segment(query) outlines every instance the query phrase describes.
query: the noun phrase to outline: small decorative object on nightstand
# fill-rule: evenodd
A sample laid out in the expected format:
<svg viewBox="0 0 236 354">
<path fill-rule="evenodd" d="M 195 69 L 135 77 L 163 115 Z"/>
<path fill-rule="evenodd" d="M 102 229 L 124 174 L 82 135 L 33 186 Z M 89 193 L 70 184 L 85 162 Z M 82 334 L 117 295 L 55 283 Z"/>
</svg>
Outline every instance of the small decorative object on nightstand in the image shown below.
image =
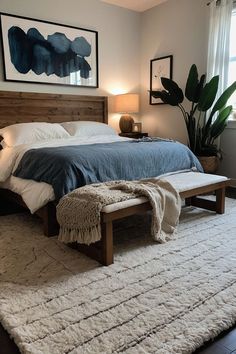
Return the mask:
<svg viewBox="0 0 236 354">
<path fill-rule="evenodd" d="M 137 132 L 141 133 L 142 131 L 142 123 L 140 122 L 135 122 L 133 123 L 132 132 Z"/>
<path fill-rule="evenodd" d="M 123 132 L 119 134 L 120 135 L 118 136 L 131 138 L 138 139 L 145 137 L 148 137 L 148 133 L 137 132 L 123 133 Z"/>
<path fill-rule="evenodd" d="M 123 114 L 120 119 L 119 124 L 120 129 L 122 133 L 128 133 L 132 132 L 134 120 L 130 115 L 129 113 L 137 113 L 139 110 L 139 98 L 138 94 L 120 94 L 122 95 L 117 95 L 115 98 L 115 112 L 119 113 L 123 113 Z"/>
</svg>

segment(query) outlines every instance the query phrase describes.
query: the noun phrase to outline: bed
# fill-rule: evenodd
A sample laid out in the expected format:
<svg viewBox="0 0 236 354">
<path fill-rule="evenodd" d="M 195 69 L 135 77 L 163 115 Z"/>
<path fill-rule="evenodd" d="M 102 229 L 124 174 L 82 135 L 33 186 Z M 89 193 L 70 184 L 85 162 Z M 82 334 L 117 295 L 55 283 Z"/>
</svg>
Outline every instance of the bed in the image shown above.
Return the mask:
<svg viewBox="0 0 236 354">
<path fill-rule="evenodd" d="M 37 122 L 58 123 L 76 121 L 93 121 L 106 124 L 108 119 L 107 114 L 107 98 L 98 96 L 57 95 L 51 94 L 30 93 L 10 92 L 0 91 L 0 129 L 7 126 L 17 123 Z M 55 211 L 56 201 L 63 195 L 58 191 L 56 200 L 49 200 L 47 204 L 33 211 L 42 218 L 44 227 L 44 234 L 49 236 L 57 233 L 58 228 Z M 21 196 L 15 188 L 10 183 L 1 185 L 0 194 L 1 200 L 13 202 L 24 207 L 27 207 Z M 136 151 L 140 146 L 135 143 L 131 144 L 131 139 L 114 137 L 115 141 L 107 141 L 103 148 L 106 150 L 109 142 L 117 144 L 117 147 L 121 145 L 121 140 L 125 141 L 128 147 L 123 153 L 123 158 L 126 158 L 126 151 L 131 150 Z M 195 167 L 201 169 L 196 157 L 192 156 L 188 149 L 181 144 L 177 147 L 186 152 L 186 158 L 191 155 L 191 163 L 187 168 Z M 24 183 L 25 178 L 29 179 L 29 176 L 24 176 L 27 165 L 34 160 L 34 156 L 30 155 L 28 162 L 26 159 L 25 166 L 20 166 L 21 172 L 19 175 Z M 173 162 L 172 170 L 178 170 L 178 164 L 174 165 L 176 162 L 176 154 L 174 145 L 168 142 L 172 149 L 169 155 Z M 145 154 L 140 160 L 142 147 L 139 151 L 137 158 L 141 161 L 146 161 Z M 57 153 L 63 152 L 65 144 L 57 149 Z M 38 154 L 42 146 L 37 146 L 36 153 Z M 29 150 L 23 150 L 22 149 L 24 158 Z M 112 164 L 113 157 L 108 164 L 109 169 Z M 101 143 L 98 149 L 96 144 L 94 149 L 101 150 Z M 167 161 L 165 154 L 164 149 L 162 154 Z M 91 145 L 98 142 L 92 140 Z M 128 161 L 123 164 L 128 167 Z M 185 164 L 180 169 L 186 169 Z M 86 146 L 86 141 L 81 144 Z M 51 145 L 46 148 L 52 149 Z M 119 178 L 125 176 L 121 174 Z M 1 158 L 0 160 L 0 169 L 1 167 Z M 5 204 L 1 207 L 4 209 Z M 112 168 L 116 168 L 115 164 Z M 43 194 L 43 190 L 39 193 Z M 34 192 L 30 191 L 31 195 Z"/>
<path fill-rule="evenodd" d="M 36 93 L 1 91 L 0 92 L 0 129 L 13 124 L 25 122 L 43 122 L 58 123 L 68 121 L 76 121 L 80 120 L 89 121 L 95 121 L 104 123 L 108 123 L 107 97 L 101 96 L 85 96 L 60 94 Z M 44 234 L 48 236 L 53 235 L 57 232 L 58 228 L 55 216 L 55 203 L 50 202 L 35 212 L 43 221 L 43 228 Z M 28 208 L 19 194 L 5 188 L 0 188 L 1 213 L 7 213 L 17 206 Z"/>
</svg>

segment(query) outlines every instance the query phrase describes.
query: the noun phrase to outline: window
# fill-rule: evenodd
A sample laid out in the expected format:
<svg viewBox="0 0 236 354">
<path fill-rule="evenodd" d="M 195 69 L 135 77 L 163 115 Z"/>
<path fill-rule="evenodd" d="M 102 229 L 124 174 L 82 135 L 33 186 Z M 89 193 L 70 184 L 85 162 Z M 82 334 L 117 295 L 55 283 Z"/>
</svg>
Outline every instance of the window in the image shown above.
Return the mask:
<svg viewBox="0 0 236 354">
<path fill-rule="evenodd" d="M 228 85 L 232 84 L 235 80 L 236 82 L 236 39 L 236 8 L 234 8 L 232 15 L 231 27 L 230 36 L 230 57 L 229 64 L 228 81 Z M 236 110 L 236 91 L 232 96 L 229 103 L 233 105 L 235 110 Z"/>
</svg>

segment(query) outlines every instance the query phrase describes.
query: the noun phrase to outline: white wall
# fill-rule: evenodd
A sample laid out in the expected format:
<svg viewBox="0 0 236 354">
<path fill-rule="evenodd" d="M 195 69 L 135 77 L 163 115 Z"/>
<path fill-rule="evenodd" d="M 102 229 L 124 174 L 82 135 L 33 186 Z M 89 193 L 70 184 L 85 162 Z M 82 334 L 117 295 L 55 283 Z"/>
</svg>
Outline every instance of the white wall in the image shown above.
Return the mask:
<svg viewBox="0 0 236 354">
<path fill-rule="evenodd" d="M 221 136 L 221 144 L 222 156 L 223 158 L 220 164 L 219 174 L 222 174 L 227 176 L 228 177 L 236 179 L 236 121 L 229 121 L 227 127 Z M 236 185 L 236 180 L 234 183 L 235 187 Z"/>
<path fill-rule="evenodd" d="M 38 1 L 30 0 L 1 0 L 0 5 L 0 11 L 21 16 L 31 17 L 37 19 L 86 28 L 98 31 L 99 67 L 99 89 L 72 87 L 56 85 L 4 82 L 2 56 L 0 56 L 0 90 L 58 93 L 63 93 L 84 95 L 111 95 L 116 93 L 135 92 L 139 92 L 140 74 L 140 13 L 135 12 L 114 6 L 95 0 L 42 0 Z M 110 123 L 117 128 L 119 118 L 115 115 L 110 115 Z"/>
<path fill-rule="evenodd" d="M 2 62 L 0 62 L 0 90 L 6 90 L 40 92 L 47 92 L 96 95 L 111 95 L 116 93 L 139 92 L 141 81 L 141 114 L 145 131 L 147 131 L 152 135 L 156 135 L 173 138 L 185 142 L 185 128 L 182 117 L 177 108 L 165 105 L 157 106 L 149 105 L 148 91 L 149 87 L 149 67 L 150 59 L 170 54 L 174 55 L 173 77 L 182 87 L 185 83 L 188 70 L 192 63 L 196 63 L 201 73 L 205 72 L 206 66 L 207 27 L 208 9 L 205 0 L 170 0 L 141 14 L 136 12 L 114 6 L 95 0 L 42 0 L 38 2 L 31 0 L 1 0 L 0 11 L 74 26 L 82 27 L 98 31 L 99 37 L 99 89 L 72 87 L 55 85 L 3 82 Z M 109 123 L 118 129 L 119 115 L 109 114 Z M 109 112 L 112 113 L 112 106 Z"/>
<path fill-rule="evenodd" d="M 3 69 L 2 56 L 0 56 L 0 90 L 39 92 L 66 93 L 71 94 L 106 95 L 110 96 L 117 93 L 134 92 L 139 92 L 141 82 L 141 113 L 143 124 L 143 131 L 148 131 L 150 135 L 158 135 L 186 142 L 186 132 L 182 116 L 176 107 L 171 107 L 167 105 L 149 105 L 149 101 L 150 59 L 172 54 L 174 55 L 173 78 L 183 89 L 185 84 L 189 68 L 193 63 L 197 64 L 200 73 L 204 73 L 206 69 L 206 63 L 208 32 L 208 22 L 209 10 L 205 0 L 170 0 L 141 14 L 136 12 L 103 3 L 98 0 L 42 0 L 38 2 L 31 0 L 1 0 L 0 11 L 13 14 L 96 30 L 99 36 L 98 44 L 99 50 L 99 89 L 53 85 L 5 82 L 3 78 Z M 236 156 L 235 129 L 230 129 L 231 125 L 228 126 L 221 139 L 224 156 L 221 166 L 220 173 L 236 178 L 235 164 Z M 109 118 L 109 123 L 118 129 L 119 116 L 112 114 L 111 108 Z"/>
<path fill-rule="evenodd" d="M 186 142 L 186 132 L 182 116 L 178 108 L 165 105 L 149 105 L 149 96 L 150 70 L 149 72 L 150 59 L 156 58 L 172 54 L 173 56 L 173 78 L 182 89 L 186 82 L 188 72 L 193 62 L 197 65 L 200 74 L 205 73 L 206 69 L 207 55 L 208 23 L 208 8 L 205 0 L 170 0 L 158 6 L 143 13 L 141 20 L 141 82 L 142 104 L 142 115 L 144 130 L 149 132 L 153 135 L 157 135 L 163 137 L 167 137 Z"/>
</svg>

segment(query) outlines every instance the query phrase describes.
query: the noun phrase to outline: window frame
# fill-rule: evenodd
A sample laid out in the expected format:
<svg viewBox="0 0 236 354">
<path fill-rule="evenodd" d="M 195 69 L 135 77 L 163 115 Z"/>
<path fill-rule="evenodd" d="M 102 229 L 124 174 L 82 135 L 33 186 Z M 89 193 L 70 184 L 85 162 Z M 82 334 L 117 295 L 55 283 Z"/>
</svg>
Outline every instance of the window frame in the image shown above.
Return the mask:
<svg viewBox="0 0 236 354">
<path fill-rule="evenodd" d="M 234 16 L 234 21 L 236 21 L 236 1 L 234 1 L 233 6 L 232 15 L 232 19 Z M 233 107 L 233 111 L 232 118 L 235 119 L 236 119 L 236 101 L 232 103 Z M 236 63 L 236 55 L 232 56 L 229 56 L 229 63 Z M 229 71 L 228 69 L 228 73 L 229 75 Z M 236 81 L 236 76 L 235 79 Z M 229 83 L 229 78 L 228 81 Z"/>
</svg>

